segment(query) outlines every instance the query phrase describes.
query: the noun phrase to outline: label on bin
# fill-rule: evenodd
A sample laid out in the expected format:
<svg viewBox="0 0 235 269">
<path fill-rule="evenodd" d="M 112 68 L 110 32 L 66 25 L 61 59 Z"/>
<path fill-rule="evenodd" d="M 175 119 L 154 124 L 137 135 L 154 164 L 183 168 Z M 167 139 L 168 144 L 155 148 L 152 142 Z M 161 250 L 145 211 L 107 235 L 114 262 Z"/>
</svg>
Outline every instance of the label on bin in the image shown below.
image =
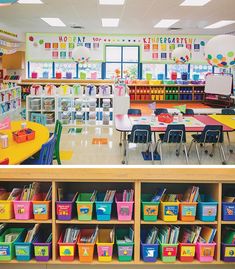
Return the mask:
<svg viewBox="0 0 235 269">
<path fill-rule="evenodd" d="M 224 215 L 227 216 L 234 216 L 235 214 L 235 206 L 225 206 Z"/>
<path fill-rule="evenodd" d="M 111 257 L 112 255 L 112 247 L 106 246 L 98 246 L 98 256 L 107 257 Z"/>
<path fill-rule="evenodd" d="M 158 214 L 158 206 L 151 205 L 150 207 L 150 205 L 146 205 L 145 207 L 144 205 L 144 215 L 150 216 L 154 216 Z"/>
<path fill-rule="evenodd" d="M 200 252 L 200 256 L 205 257 L 209 257 L 214 256 L 214 247 L 212 246 L 201 246 Z"/>
<path fill-rule="evenodd" d="M 0 215 L 2 215 L 6 213 L 6 205 L 2 204 L 0 204 Z"/>
<path fill-rule="evenodd" d="M 203 213 L 202 211 L 203 216 L 216 216 L 217 208 L 217 206 L 203 206 Z"/>
<path fill-rule="evenodd" d="M 0 257 L 3 256 L 10 256 L 10 246 L 6 246 L 2 245 L 1 247 L 0 245 Z"/>
<path fill-rule="evenodd" d="M 77 208 L 78 214 L 83 215 L 91 215 L 92 207 L 92 205 L 81 205 L 77 204 Z"/>
<path fill-rule="evenodd" d="M 172 256 L 176 256 L 177 252 L 177 248 L 175 247 L 163 247 L 163 256 L 171 257 Z"/>
<path fill-rule="evenodd" d="M 195 254 L 195 247 L 191 246 L 182 246 L 181 249 L 181 254 L 179 254 L 183 257 L 193 257 Z"/>
<path fill-rule="evenodd" d="M 60 256 L 74 256 L 74 247 L 72 246 L 60 246 Z"/>
<path fill-rule="evenodd" d="M 185 216 L 195 216 L 196 214 L 196 206 L 190 206 L 186 205 L 188 206 L 183 206 L 182 209 L 182 215 Z"/>
<path fill-rule="evenodd" d="M 164 215 L 167 216 L 173 216 L 178 215 L 178 206 L 166 206 L 168 205 L 164 206 Z"/>
<path fill-rule="evenodd" d="M 58 205 L 57 208 L 57 215 L 64 216 L 69 216 L 71 211 L 70 212 L 71 207 L 68 205 Z"/>
<path fill-rule="evenodd" d="M 33 207 L 33 211 L 34 215 L 46 215 L 47 213 L 47 206 L 44 204 L 34 204 Z"/>
<path fill-rule="evenodd" d="M 118 249 L 118 255 L 121 256 L 132 256 L 133 247 L 131 246 L 119 246 Z"/>
<path fill-rule="evenodd" d="M 148 258 L 152 258 L 156 256 L 157 253 L 156 252 L 157 249 L 155 248 L 148 247 L 144 249 L 144 256 Z"/>
<path fill-rule="evenodd" d="M 20 246 L 16 245 L 15 248 L 16 256 L 30 256 L 30 247 L 28 246 Z"/>
<path fill-rule="evenodd" d="M 235 255 L 235 247 L 226 247 L 225 250 L 225 255 L 223 256 L 228 257 L 233 257 L 234 259 Z"/>
<path fill-rule="evenodd" d="M 35 256 L 42 257 L 49 256 L 49 248 L 46 246 L 35 246 L 34 248 Z"/>
<path fill-rule="evenodd" d="M 130 210 L 129 206 L 122 206 L 119 211 L 119 214 L 123 216 L 129 216 L 130 214 Z"/>
</svg>

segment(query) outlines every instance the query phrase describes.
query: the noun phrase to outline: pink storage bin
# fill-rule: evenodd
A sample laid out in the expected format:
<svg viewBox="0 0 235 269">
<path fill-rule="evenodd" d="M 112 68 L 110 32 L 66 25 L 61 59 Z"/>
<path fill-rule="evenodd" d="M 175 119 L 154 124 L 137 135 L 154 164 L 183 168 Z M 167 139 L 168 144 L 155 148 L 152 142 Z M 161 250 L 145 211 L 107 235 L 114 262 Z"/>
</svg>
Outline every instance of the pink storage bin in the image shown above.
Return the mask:
<svg viewBox="0 0 235 269">
<path fill-rule="evenodd" d="M 97 78 L 97 72 L 91 72 L 91 79 L 96 80 Z"/>
<path fill-rule="evenodd" d="M 38 77 L 38 73 L 37 72 L 33 72 L 32 71 L 31 76 L 33 79 L 37 79 Z"/>
<path fill-rule="evenodd" d="M 121 193 L 117 193 L 115 199 L 117 206 L 117 210 L 118 220 L 121 221 L 130 221 L 132 218 L 133 209 L 134 201 L 130 202 L 123 202 L 123 194 Z"/>
<path fill-rule="evenodd" d="M 214 242 L 212 243 L 197 243 L 196 246 L 196 258 L 201 262 L 213 262 L 214 258 L 216 243 Z"/>
</svg>

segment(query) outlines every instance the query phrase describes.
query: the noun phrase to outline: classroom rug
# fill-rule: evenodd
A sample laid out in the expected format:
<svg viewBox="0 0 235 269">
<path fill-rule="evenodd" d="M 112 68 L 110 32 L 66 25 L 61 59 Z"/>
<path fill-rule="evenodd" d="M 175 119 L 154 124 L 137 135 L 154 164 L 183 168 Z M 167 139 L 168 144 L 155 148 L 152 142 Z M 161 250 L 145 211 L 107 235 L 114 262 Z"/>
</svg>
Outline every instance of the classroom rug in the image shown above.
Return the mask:
<svg viewBox="0 0 235 269">
<path fill-rule="evenodd" d="M 68 133 L 73 134 L 78 134 L 82 132 L 82 128 L 69 128 Z"/>
<path fill-rule="evenodd" d="M 108 139 L 106 138 L 93 138 L 92 143 L 92 144 L 96 144 L 97 145 L 98 144 L 103 145 L 108 144 Z"/>
<path fill-rule="evenodd" d="M 72 159 L 74 152 L 72 151 L 60 151 L 60 157 L 62 161 L 68 161 Z"/>
<path fill-rule="evenodd" d="M 152 161 L 151 156 L 151 152 L 143 151 L 145 152 L 141 152 L 142 156 L 145 161 Z M 158 153 L 154 152 L 153 157 L 154 157 L 154 161 L 160 161 L 160 155 Z"/>
</svg>

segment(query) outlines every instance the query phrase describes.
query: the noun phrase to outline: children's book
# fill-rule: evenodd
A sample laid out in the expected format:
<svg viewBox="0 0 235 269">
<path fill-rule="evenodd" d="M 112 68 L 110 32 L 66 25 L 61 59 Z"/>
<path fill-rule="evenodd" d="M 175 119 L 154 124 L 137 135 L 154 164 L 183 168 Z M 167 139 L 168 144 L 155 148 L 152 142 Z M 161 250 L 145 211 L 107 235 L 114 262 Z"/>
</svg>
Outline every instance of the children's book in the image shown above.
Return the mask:
<svg viewBox="0 0 235 269">
<path fill-rule="evenodd" d="M 223 230 L 223 234 L 222 239 L 223 243 L 228 244 L 235 244 L 235 229 L 231 227 L 226 227 L 224 231 Z"/>
<path fill-rule="evenodd" d="M 208 226 L 203 226 L 201 232 L 200 236 L 204 239 L 206 243 L 212 243 L 214 239 L 216 233 L 216 229 Z"/>
<path fill-rule="evenodd" d="M 161 201 L 162 198 L 166 191 L 166 188 L 160 189 L 161 188 L 157 189 L 157 190 L 152 199 L 151 202 L 157 202 Z"/>
</svg>

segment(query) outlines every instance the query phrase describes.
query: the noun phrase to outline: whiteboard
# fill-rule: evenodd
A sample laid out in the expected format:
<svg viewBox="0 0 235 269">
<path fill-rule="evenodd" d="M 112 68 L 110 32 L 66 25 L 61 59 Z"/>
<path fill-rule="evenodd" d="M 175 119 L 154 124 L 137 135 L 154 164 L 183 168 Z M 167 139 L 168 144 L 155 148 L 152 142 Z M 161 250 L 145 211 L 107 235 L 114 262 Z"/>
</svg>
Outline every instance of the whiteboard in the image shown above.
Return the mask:
<svg viewBox="0 0 235 269">
<path fill-rule="evenodd" d="M 215 94 L 224 95 L 230 95 L 232 91 L 232 85 L 233 79 L 232 75 L 214 74 L 209 74 L 206 76 L 205 85 L 205 93 Z"/>
</svg>

